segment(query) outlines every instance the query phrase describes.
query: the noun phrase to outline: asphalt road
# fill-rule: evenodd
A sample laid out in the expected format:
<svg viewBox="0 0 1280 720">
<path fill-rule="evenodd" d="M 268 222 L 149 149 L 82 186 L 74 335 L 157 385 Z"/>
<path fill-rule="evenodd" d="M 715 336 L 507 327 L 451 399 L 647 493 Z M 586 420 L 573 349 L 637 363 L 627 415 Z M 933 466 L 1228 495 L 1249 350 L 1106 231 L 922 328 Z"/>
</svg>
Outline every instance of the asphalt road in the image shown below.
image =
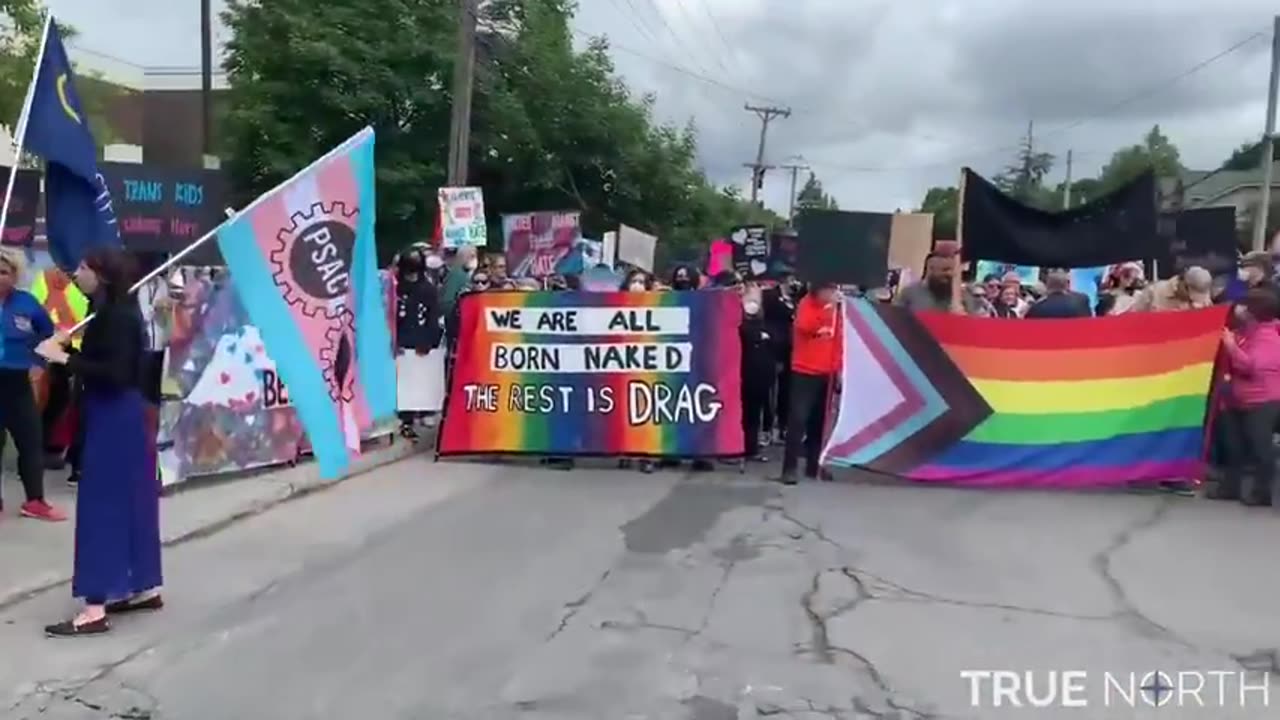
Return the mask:
<svg viewBox="0 0 1280 720">
<path fill-rule="evenodd" d="M 785 489 L 737 473 L 644 475 L 595 465 L 565 472 L 520 465 L 448 464 L 413 458 L 273 510 L 166 554 L 168 609 L 153 616 L 121 619 L 110 638 L 46 641 L 38 629 L 73 608 L 64 588 L 0 612 L 0 718 L 196 720 L 325 718 L 502 720 L 942 718 L 1259 718 L 1280 716 L 1276 650 L 1280 645 L 1280 514 L 1179 497 L 984 491 L 847 483 L 814 484 Z M 1004 671 L 1003 707 L 995 708 L 989 684 L 974 694 L 962 671 Z M 1089 706 L 1063 709 L 1064 693 L 1049 698 L 1051 673 L 1075 671 L 1066 697 Z M 1123 691 L 1155 672 L 1174 681 L 1174 690 L 1135 690 L 1132 708 Z M 1045 708 L 1027 708 L 1027 673 Z M 1246 688 L 1272 673 L 1269 689 L 1238 691 L 1244 667 Z M 1197 680 L 1223 683 L 1192 696 L 1185 691 Z"/>
</svg>

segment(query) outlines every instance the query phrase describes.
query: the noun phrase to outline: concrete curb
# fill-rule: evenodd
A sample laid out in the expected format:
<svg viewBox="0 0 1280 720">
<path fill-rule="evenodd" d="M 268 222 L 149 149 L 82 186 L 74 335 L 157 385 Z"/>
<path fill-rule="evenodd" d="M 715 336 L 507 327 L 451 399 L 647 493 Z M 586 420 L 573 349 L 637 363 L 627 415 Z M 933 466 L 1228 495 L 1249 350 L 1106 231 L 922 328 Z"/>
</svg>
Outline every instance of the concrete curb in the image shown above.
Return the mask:
<svg viewBox="0 0 1280 720">
<path fill-rule="evenodd" d="M 339 485 L 383 467 L 411 457 L 432 451 L 434 443 L 429 437 L 415 443 L 398 440 L 390 446 L 367 451 L 354 462 L 349 473 L 338 480 L 320 479 L 318 466 L 310 461 L 270 473 L 212 484 L 208 488 L 233 486 L 238 482 L 270 482 L 272 486 L 261 495 L 240 503 L 217 516 L 195 521 L 191 526 L 162 530 L 162 547 L 169 548 L 194 540 L 211 536 L 236 524 L 266 512 L 278 506 Z M 0 594 L 0 611 L 6 610 L 48 591 L 70 583 L 71 568 L 69 562 L 64 569 L 23 586 Z M 180 498 L 187 504 L 200 496 L 204 489 L 195 487 L 175 493 L 164 493 L 162 504 L 173 502 Z"/>
</svg>

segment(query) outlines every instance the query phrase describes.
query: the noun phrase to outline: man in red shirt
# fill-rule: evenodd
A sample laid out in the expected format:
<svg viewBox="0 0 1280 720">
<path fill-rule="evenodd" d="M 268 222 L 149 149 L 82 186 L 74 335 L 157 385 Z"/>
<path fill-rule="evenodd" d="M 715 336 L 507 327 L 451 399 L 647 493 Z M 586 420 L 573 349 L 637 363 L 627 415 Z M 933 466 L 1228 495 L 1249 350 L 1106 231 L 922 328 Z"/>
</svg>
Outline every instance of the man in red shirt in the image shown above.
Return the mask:
<svg viewBox="0 0 1280 720">
<path fill-rule="evenodd" d="M 787 433 L 782 472 L 779 482 L 789 485 L 797 484 L 796 472 L 802 445 L 805 453 L 805 477 L 815 480 L 819 474 L 819 461 L 832 385 L 841 369 L 842 332 L 837 291 L 834 284 L 818 284 L 797 304 L 793 329 L 790 388 L 790 406 L 787 417 Z"/>
</svg>

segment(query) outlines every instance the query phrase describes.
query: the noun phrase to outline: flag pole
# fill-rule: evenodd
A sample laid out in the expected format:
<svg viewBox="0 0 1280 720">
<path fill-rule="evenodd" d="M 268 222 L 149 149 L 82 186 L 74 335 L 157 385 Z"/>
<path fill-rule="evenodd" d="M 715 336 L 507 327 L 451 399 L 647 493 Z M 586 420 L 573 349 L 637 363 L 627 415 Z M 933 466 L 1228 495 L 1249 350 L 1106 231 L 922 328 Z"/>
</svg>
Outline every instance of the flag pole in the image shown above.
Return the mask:
<svg viewBox="0 0 1280 720">
<path fill-rule="evenodd" d="M 14 155 L 0 211 L 0 235 L 2 235 L 7 219 L 20 161 L 35 88 L 43 62 L 49 34 L 51 30 L 53 17 L 51 12 L 46 11 L 42 34 L 32 76 L 14 132 L 13 141 L 13 149 Z"/>
</svg>

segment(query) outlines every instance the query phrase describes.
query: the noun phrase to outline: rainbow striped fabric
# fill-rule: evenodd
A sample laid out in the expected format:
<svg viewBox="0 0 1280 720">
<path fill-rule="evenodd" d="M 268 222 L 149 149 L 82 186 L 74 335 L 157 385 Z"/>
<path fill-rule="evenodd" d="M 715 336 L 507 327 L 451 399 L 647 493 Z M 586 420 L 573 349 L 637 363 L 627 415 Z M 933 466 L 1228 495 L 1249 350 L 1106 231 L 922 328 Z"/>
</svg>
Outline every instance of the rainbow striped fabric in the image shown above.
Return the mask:
<svg viewBox="0 0 1280 720">
<path fill-rule="evenodd" d="M 845 304 L 844 397 L 823 458 L 832 465 L 857 466 L 919 480 L 966 484 L 1028 486 L 1084 486 L 1196 477 L 1203 470 L 1204 424 L 1214 363 L 1226 314 L 1226 308 L 1068 320 L 999 320 L 907 311 L 858 301 Z"/>
<path fill-rule="evenodd" d="M 742 429 L 739 326 L 741 318 L 741 296 L 724 291 L 632 293 L 616 292 L 490 292 L 463 296 L 458 350 L 438 446 L 441 455 L 517 453 L 562 456 L 674 457 L 679 458 L 740 456 L 745 449 Z"/>
</svg>

